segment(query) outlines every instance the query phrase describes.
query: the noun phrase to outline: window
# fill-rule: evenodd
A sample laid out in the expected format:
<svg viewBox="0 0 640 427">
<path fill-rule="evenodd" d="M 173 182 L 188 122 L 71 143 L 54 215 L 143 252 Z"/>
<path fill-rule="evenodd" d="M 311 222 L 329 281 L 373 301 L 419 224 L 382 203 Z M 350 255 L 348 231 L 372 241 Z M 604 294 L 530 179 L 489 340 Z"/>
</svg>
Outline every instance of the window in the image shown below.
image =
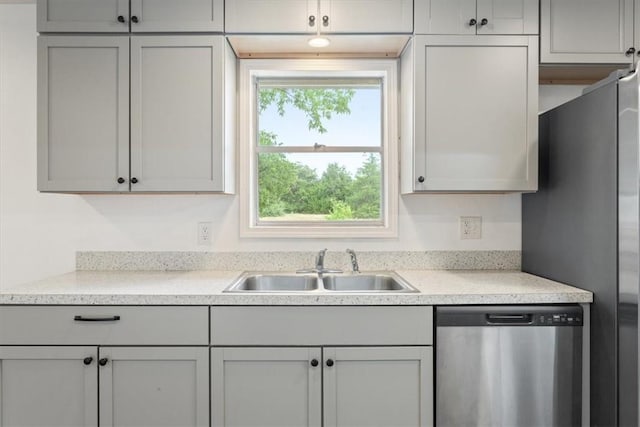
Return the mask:
<svg viewBox="0 0 640 427">
<path fill-rule="evenodd" d="M 362 60 L 344 61 L 310 60 L 241 60 L 240 109 L 241 205 L 242 235 L 280 237 L 392 237 L 396 235 L 397 199 L 396 91 L 396 62 L 392 60 Z"/>
</svg>

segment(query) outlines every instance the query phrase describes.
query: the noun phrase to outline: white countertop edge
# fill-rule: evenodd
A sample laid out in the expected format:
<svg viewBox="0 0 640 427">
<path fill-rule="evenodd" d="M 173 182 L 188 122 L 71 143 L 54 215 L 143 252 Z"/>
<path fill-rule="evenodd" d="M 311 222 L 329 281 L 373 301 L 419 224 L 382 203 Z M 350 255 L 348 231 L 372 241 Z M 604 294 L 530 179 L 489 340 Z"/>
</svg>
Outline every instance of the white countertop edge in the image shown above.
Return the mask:
<svg viewBox="0 0 640 427">
<path fill-rule="evenodd" d="M 265 295 L 261 294 L 243 295 L 82 295 L 42 295 L 14 294 L 0 295 L 0 305 L 194 305 L 212 305 L 299 305 L 304 306 L 337 305 L 475 305 L 504 304 L 549 304 L 572 303 L 592 303 L 592 295 L 586 292 L 582 293 L 516 294 L 510 295 L 493 294 L 475 295 L 452 294 L 448 295 L 428 295 L 424 294 L 402 295 L 373 295 L 369 294 L 347 295 L 322 295 L 318 296 L 302 295 Z"/>
<path fill-rule="evenodd" d="M 0 293 L 0 304 L 5 305 L 216 305 L 297 305 L 305 306 L 321 305 L 456 305 L 593 303 L 593 293 L 547 279 L 518 271 L 460 270 L 404 270 L 395 272 L 418 289 L 421 293 L 391 294 L 360 293 L 356 294 L 330 294 L 322 292 L 269 294 L 265 293 L 237 294 L 222 293 L 242 272 L 238 271 L 169 271 L 165 272 L 121 271 L 87 272 L 77 271 L 12 288 Z"/>
</svg>

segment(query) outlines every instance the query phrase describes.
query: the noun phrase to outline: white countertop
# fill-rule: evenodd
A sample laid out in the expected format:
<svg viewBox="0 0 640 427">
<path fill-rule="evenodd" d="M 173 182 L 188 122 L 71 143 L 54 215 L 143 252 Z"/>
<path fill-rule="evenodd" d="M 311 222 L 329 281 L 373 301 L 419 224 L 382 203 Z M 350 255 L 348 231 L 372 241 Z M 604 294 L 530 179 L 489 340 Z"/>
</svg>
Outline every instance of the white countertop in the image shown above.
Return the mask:
<svg viewBox="0 0 640 427">
<path fill-rule="evenodd" d="M 324 291 L 314 291 L 271 294 L 265 293 L 238 294 L 221 292 L 243 272 L 237 271 L 207 271 L 79 271 L 53 277 L 5 290 L 0 295 L 0 304 L 111 305 L 423 305 L 589 303 L 593 301 L 593 295 L 587 291 L 529 274 L 515 271 L 459 270 L 401 270 L 396 272 L 421 292 L 410 294 L 383 294 L 377 293 L 337 294 Z"/>
</svg>

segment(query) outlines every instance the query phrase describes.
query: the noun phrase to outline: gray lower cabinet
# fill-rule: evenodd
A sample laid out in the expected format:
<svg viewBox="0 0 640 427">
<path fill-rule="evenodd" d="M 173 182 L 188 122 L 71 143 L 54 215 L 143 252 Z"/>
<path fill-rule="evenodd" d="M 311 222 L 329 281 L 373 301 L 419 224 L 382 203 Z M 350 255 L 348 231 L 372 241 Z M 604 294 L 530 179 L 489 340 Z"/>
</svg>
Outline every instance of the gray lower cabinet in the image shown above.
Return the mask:
<svg viewBox="0 0 640 427">
<path fill-rule="evenodd" d="M 51 347 L 47 346 L 0 346 L 0 427 L 14 426 L 85 427 L 97 427 L 98 379 L 96 369 L 98 347 L 68 346 Z"/>
<path fill-rule="evenodd" d="M 0 305 L 0 427 L 96 427 L 133 427 L 152 426 L 209 427 L 209 379 L 208 306 L 46 306 Z"/>
<path fill-rule="evenodd" d="M 212 425 L 216 427 L 247 426 L 421 426 L 432 426 L 433 378 L 433 361 L 432 348 L 428 346 L 392 347 L 215 347 L 211 349 Z"/>
<path fill-rule="evenodd" d="M 432 347 L 419 346 L 415 347 L 330 347 L 323 350 L 324 427 L 373 426 L 422 427 L 432 425 L 431 402 L 433 402 L 433 358 Z"/>
<path fill-rule="evenodd" d="M 322 369 L 320 364 L 321 356 L 321 349 L 317 347 L 304 348 L 286 347 L 270 348 L 230 347 L 230 348 L 211 348 L 211 374 L 212 426 L 321 426 Z M 318 362 L 315 367 L 310 362 L 314 360 Z"/>
<path fill-rule="evenodd" d="M 209 362 L 208 347 L 130 347 L 2 346 L 0 350 L 0 427 L 73 426 L 103 426 L 116 427 L 160 426 L 207 427 L 209 423 Z"/>
<path fill-rule="evenodd" d="M 117 427 L 156 426 L 207 427 L 209 423 L 209 358 L 207 347 L 194 348 L 190 347 L 100 347 L 99 352 L 99 425 L 103 427 Z"/>
</svg>

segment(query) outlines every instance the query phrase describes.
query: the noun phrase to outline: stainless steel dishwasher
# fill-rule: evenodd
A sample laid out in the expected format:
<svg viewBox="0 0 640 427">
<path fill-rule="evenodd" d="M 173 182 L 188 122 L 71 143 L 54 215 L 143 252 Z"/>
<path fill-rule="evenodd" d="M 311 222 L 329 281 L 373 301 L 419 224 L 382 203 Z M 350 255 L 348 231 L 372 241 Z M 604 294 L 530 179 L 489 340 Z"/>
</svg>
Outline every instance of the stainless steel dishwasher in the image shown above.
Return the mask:
<svg viewBox="0 0 640 427">
<path fill-rule="evenodd" d="M 549 305 L 545 306 L 468 306 L 440 307 L 436 309 L 436 426 L 473 426 L 511 427 L 528 426 L 545 427 L 581 425 L 582 377 L 582 308 L 578 305 Z"/>
</svg>

